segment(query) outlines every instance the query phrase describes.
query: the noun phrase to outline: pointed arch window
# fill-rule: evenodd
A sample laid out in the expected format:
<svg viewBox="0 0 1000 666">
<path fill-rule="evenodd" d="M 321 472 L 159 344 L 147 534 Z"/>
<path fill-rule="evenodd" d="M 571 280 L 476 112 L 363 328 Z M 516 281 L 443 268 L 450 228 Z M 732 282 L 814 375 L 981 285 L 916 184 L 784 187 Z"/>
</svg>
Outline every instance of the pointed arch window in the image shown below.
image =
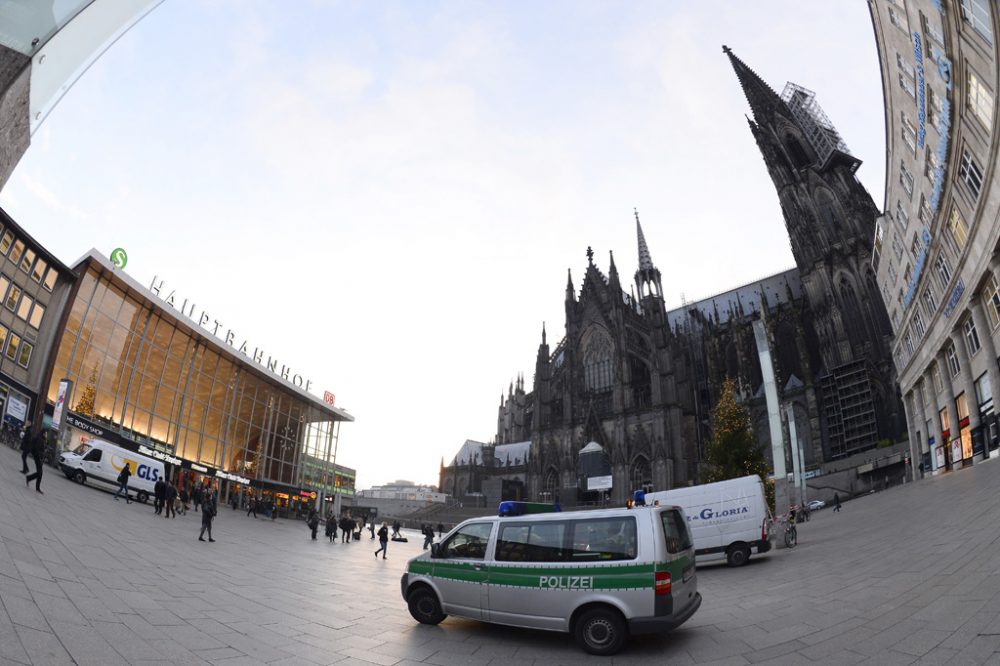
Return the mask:
<svg viewBox="0 0 1000 666">
<path fill-rule="evenodd" d="M 583 357 L 585 385 L 588 391 L 599 392 L 611 390 L 613 379 L 612 364 L 613 352 L 610 340 L 605 335 L 594 335 L 588 343 Z"/>
<path fill-rule="evenodd" d="M 808 155 L 799 140 L 793 135 L 790 134 L 785 136 L 785 146 L 794 167 L 800 169 L 808 165 L 810 162 Z"/>
<path fill-rule="evenodd" d="M 647 490 L 652 490 L 651 471 L 651 467 L 648 459 L 644 456 L 640 455 L 634 461 L 630 469 L 630 483 L 629 492 L 640 489 Z"/>
</svg>

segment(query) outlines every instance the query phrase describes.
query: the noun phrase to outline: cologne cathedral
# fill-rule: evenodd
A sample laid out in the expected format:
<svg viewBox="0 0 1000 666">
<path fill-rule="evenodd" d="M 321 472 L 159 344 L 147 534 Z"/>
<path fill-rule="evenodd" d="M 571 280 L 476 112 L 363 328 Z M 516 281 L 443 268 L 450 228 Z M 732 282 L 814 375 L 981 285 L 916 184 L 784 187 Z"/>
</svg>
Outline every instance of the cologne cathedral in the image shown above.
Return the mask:
<svg viewBox="0 0 1000 666">
<path fill-rule="evenodd" d="M 557 501 L 568 506 L 600 497 L 587 484 L 588 477 L 611 476 L 611 500 L 619 504 L 635 489 L 661 490 L 697 483 L 709 432 L 709 413 L 727 376 L 736 379 L 757 439 L 770 457 L 771 439 L 759 345 L 752 327 L 761 322 L 783 414 L 791 411 L 807 467 L 874 449 L 882 439 L 897 440 L 906 430 L 889 348 L 891 329 L 870 262 L 878 208 L 855 175 L 861 161 L 852 156 L 810 91 L 789 82 L 780 96 L 732 52 L 724 47 L 751 108 L 749 127 L 776 188 L 797 268 L 675 309 L 666 309 L 660 276 L 636 213 L 637 269 L 626 287 L 612 254 L 604 271 L 589 247 L 579 289 L 570 272 L 565 289 L 565 332 L 552 346 L 543 325 L 530 392 L 520 377 L 500 399 L 496 438 L 489 444 L 468 440 L 449 466 L 442 461 L 440 490 L 456 496 Z M 786 420 L 783 437 L 790 440 Z"/>
</svg>

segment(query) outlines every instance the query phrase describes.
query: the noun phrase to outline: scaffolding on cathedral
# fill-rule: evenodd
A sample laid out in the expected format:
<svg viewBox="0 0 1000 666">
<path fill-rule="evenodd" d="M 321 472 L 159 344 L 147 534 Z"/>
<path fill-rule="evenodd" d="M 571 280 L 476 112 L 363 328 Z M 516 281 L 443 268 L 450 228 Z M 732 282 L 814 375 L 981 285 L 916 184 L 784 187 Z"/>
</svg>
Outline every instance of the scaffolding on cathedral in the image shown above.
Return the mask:
<svg viewBox="0 0 1000 666">
<path fill-rule="evenodd" d="M 845 153 L 849 153 L 847 146 L 819 104 L 813 91 L 788 81 L 781 95 L 782 99 L 805 132 L 808 140 L 819 157 L 820 164 L 825 164 L 830 155 L 836 150 Z"/>
</svg>

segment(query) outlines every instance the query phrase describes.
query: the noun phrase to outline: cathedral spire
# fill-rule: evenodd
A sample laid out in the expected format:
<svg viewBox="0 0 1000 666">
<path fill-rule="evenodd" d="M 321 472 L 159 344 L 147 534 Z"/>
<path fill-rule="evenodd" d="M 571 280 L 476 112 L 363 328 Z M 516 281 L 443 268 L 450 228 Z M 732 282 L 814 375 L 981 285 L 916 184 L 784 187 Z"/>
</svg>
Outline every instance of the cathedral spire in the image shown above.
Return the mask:
<svg viewBox="0 0 1000 666">
<path fill-rule="evenodd" d="M 568 279 L 566 289 L 566 301 L 575 301 L 575 291 L 574 287 L 571 273 L 571 269 L 567 269 Z"/>
<path fill-rule="evenodd" d="M 636 221 L 637 227 L 639 266 L 639 270 L 652 270 L 654 267 L 642 229 L 638 214 L 637 209 L 633 209 Z"/>
<path fill-rule="evenodd" d="M 545 323 L 543 320 L 542 335 L 542 343 L 543 345 L 547 344 L 546 339 L 546 332 Z"/>
<path fill-rule="evenodd" d="M 759 122 L 767 117 L 774 108 L 784 108 L 784 104 L 776 92 L 726 46 L 722 46 L 724 53 L 728 56 L 751 108 L 755 120 Z"/>
<path fill-rule="evenodd" d="M 609 277 L 609 284 L 620 287 L 619 279 L 619 275 L 616 267 L 613 255 L 613 251 L 609 251 L 610 258 Z"/>
</svg>

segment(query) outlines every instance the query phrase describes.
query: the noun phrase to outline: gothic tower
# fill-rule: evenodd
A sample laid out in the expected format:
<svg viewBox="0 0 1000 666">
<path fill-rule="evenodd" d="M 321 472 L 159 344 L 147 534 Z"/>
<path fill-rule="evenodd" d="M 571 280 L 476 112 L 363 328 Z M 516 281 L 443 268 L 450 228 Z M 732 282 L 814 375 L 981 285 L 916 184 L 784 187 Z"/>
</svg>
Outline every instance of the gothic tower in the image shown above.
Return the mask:
<svg viewBox="0 0 1000 666">
<path fill-rule="evenodd" d="M 775 186 L 792 249 L 809 306 L 810 323 L 816 334 L 819 366 L 815 368 L 817 377 L 835 377 L 867 369 L 872 388 L 871 400 L 880 413 L 879 436 L 896 437 L 901 413 L 890 351 L 891 329 L 871 264 L 872 246 L 879 210 L 855 174 L 861 162 L 849 153 L 846 145 L 817 102 L 813 92 L 789 82 L 780 96 L 727 47 L 722 47 L 734 69 L 754 116 L 747 121 Z M 826 393 L 831 396 L 837 389 L 833 382 Z"/>
</svg>

